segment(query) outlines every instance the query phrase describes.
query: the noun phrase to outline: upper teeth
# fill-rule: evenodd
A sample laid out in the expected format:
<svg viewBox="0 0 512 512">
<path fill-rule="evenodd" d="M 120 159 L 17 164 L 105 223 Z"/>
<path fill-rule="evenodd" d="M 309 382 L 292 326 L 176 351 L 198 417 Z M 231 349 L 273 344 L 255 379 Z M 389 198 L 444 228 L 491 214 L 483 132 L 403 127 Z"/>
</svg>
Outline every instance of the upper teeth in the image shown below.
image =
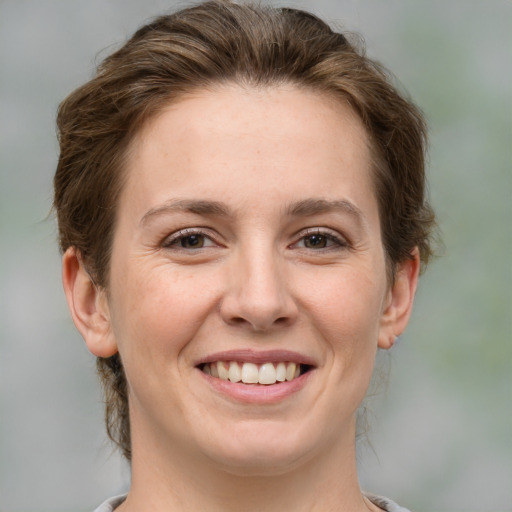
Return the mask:
<svg viewBox="0 0 512 512">
<path fill-rule="evenodd" d="M 271 362 L 258 365 L 250 362 L 240 363 L 233 361 L 228 362 L 224 361 L 218 361 L 202 365 L 202 369 L 205 373 L 214 377 L 233 382 L 242 382 L 248 384 L 274 384 L 277 382 L 290 381 L 300 375 L 300 365 L 292 362 L 280 362 L 276 364 Z"/>
</svg>

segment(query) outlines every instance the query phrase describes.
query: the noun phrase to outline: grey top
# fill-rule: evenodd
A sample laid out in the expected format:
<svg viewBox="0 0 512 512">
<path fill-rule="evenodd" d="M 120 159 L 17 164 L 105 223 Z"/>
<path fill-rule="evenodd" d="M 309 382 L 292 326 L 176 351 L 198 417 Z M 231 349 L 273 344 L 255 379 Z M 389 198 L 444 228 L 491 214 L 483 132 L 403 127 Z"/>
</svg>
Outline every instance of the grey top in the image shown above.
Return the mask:
<svg viewBox="0 0 512 512">
<path fill-rule="evenodd" d="M 411 512 L 407 509 L 401 507 L 392 501 L 384 497 L 367 494 L 366 493 L 366 497 L 373 503 L 381 508 L 387 512 Z M 94 512 L 113 512 L 125 499 L 127 495 L 121 495 L 109 499 L 97 508 Z"/>
</svg>

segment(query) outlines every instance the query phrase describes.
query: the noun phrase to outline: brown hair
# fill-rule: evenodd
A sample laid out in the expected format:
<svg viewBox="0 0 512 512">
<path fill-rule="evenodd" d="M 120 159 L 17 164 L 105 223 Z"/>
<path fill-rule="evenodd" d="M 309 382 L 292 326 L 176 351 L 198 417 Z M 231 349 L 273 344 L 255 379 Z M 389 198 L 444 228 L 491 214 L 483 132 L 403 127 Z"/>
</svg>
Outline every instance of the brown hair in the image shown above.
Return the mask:
<svg viewBox="0 0 512 512">
<path fill-rule="evenodd" d="M 57 119 L 60 144 L 60 156 L 54 182 L 55 192 L 54 205 L 58 219 L 61 251 L 75 247 L 96 285 L 108 288 L 110 251 L 116 223 L 116 207 L 123 184 L 123 162 L 132 139 L 146 121 L 168 103 L 193 90 L 222 82 L 231 82 L 258 87 L 290 83 L 339 98 L 349 103 L 361 118 L 369 136 L 375 160 L 375 182 L 380 212 L 383 241 L 390 268 L 409 257 L 413 248 L 418 247 L 422 264 L 426 264 L 431 254 L 431 239 L 434 217 L 426 199 L 424 166 L 426 137 L 425 123 L 419 110 L 398 92 L 381 66 L 366 57 L 361 42 L 350 42 L 345 35 L 332 31 L 327 24 L 308 12 L 287 8 L 237 4 L 225 0 L 204 3 L 157 19 L 139 29 L 125 45 L 102 62 L 94 78 L 71 94 L 60 106 Z M 98 357 L 98 369 L 105 390 L 107 430 L 112 440 L 117 443 L 127 458 L 131 458 L 127 387 L 120 356 L 104 359 Z"/>
</svg>

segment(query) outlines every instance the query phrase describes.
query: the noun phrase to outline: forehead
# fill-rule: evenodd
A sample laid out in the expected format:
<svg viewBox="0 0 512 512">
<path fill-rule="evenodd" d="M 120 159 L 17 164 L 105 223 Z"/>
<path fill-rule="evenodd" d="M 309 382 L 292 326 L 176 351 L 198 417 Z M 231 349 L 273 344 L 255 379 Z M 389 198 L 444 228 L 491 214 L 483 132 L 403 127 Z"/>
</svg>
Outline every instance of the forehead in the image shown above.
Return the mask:
<svg viewBox="0 0 512 512">
<path fill-rule="evenodd" d="M 151 192 L 155 201 L 169 199 L 168 195 L 187 187 L 192 188 L 202 197 L 234 193 L 237 186 L 262 188 L 267 185 L 296 195 L 305 193 L 304 187 L 315 188 L 315 197 L 329 198 L 334 186 L 342 182 L 349 188 L 359 187 L 368 192 L 373 189 L 370 175 L 371 159 L 368 137 L 362 123 L 349 105 L 328 95 L 290 85 L 261 88 L 242 87 L 235 85 L 222 85 L 214 88 L 195 91 L 170 104 L 147 122 L 136 137 L 130 149 L 127 170 L 128 188 L 132 188 L 140 196 Z"/>
<path fill-rule="evenodd" d="M 134 150 L 155 137 L 155 132 L 175 121 L 174 132 L 176 137 L 182 135 L 213 138 L 223 136 L 224 127 L 231 131 L 231 137 L 237 129 L 238 138 L 256 135 L 255 130 L 261 123 L 276 129 L 269 136 L 279 135 L 277 130 L 282 130 L 281 136 L 289 135 L 300 136 L 301 131 L 310 140 L 314 131 L 324 138 L 329 131 L 334 135 L 339 132 L 340 126 L 350 124 L 350 134 L 345 130 L 345 138 L 349 137 L 352 143 L 369 145 L 370 141 L 367 133 L 358 115 L 345 97 L 290 83 L 266 86 L 245 86 L 234 83 L 213 84 L 207 88 L 197 88 L 173 98 L 168 104 L 149 117 L 136 134 L 131 146 Z"/>
</svg>

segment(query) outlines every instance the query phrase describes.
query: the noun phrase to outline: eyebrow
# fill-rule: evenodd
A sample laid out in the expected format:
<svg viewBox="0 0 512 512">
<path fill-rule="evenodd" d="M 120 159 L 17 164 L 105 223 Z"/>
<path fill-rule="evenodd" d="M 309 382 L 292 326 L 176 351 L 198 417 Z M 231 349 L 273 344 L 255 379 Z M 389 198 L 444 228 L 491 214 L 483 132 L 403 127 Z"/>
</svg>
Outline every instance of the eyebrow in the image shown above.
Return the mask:
<svg viewBox="0 0 512 512">
<path fill-rule="evenodd" d="M 361 210 L 351 202 L 347 200 L 334 200 L 314 199 L 307 199 L 293 203 L 287 208 L 286 213 L 291 216 L 308 216 L 333 212 L 340 212 L 348 215 L 352 217 L 360 223 L 364 225 L 364 216 Z"/>
<path fill-rule="evenodd" d="M 228 206 L 221 202 L 208 200 L 178 199 L 174 199 L 165 202 L 161 205 L 148 210 L 141 219 L 140 224 L 142 225 L 148 222 L 152 217 L 175 212 L 186 212 L 199 215 L 228 217 L 232 215 Z M 359 208 L 349 201 L 345 200 L 329 200 L 318 198 L 310 198 L 292 203 L 286 207 L 285 214 L 294 217 L 302 217 L 333 212 L 341 212 L 350 216 L 363 225 L 364 216 Z"/>
<path fill-rule="evenodd" d="M 150 218 L 164 214 L 176 212 L 185 212 L 207 216 L 220 216 L 225 217 L 229 216 L 229 211 L 226 205 L 220 202 L 215 201 L 197 200 L 186 200 L 179 199 L 175 200 L 170 200 L 161 205 L 151 209 L 145 213 L 140 222 L 141 225 L 147 223 Z"/>
</svg>

